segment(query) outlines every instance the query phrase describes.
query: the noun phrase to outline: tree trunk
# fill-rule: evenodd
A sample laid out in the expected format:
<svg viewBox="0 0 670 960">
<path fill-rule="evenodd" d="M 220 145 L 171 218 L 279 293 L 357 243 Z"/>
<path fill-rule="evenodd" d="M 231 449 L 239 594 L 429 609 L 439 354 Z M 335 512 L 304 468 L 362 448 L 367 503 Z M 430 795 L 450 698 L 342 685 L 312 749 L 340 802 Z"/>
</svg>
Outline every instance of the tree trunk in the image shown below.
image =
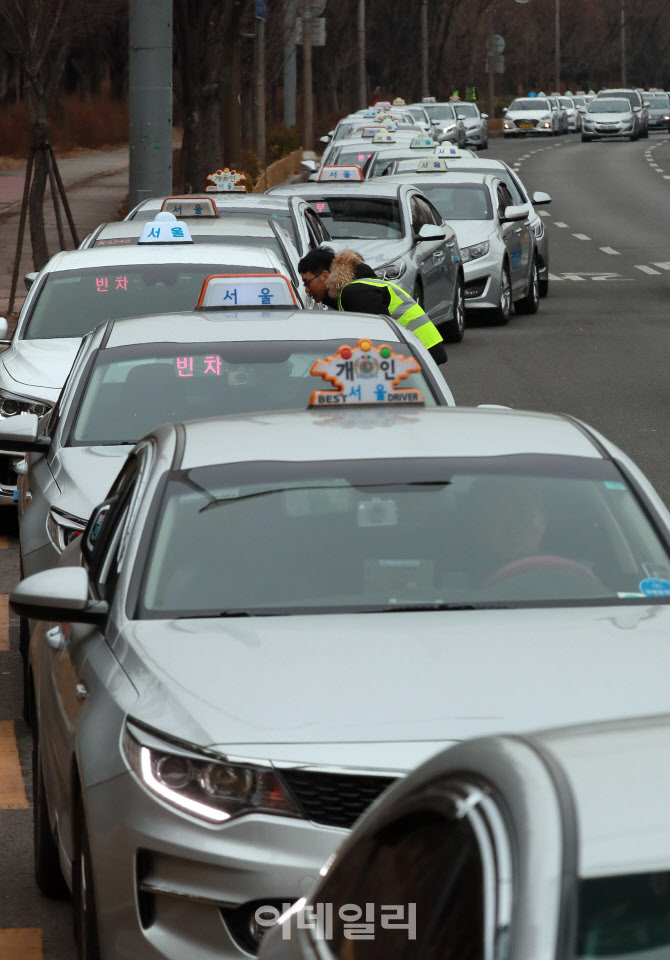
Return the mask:
<svg viewBox="0 0 670 960">
<path fill-rule="evenodd" d="M 48 174 L 47 157 L 45 146 L 49 141 L 49 127 L 47 119 L 43 116 L 33 122 L 31 130 L 33 144 L 35 151 L 33 174 L 29 200 L 29 221 L 34 270 L 39 271 L 49 259 L 49 255 L 44 218 L 44 197 Z"/>
</svg>

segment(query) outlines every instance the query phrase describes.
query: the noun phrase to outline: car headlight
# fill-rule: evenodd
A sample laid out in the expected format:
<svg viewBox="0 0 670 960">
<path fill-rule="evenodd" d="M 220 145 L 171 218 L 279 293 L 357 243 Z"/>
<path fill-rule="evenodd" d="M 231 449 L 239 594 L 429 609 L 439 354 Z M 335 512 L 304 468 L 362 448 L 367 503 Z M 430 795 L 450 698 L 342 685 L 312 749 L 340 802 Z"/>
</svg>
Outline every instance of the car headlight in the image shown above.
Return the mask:
<svg viewBox="0 0 670 960">
<path fill-rule="evenodd" d="M 0 388 L 0 420 L 8 418 L 19 414 L 32 413 L 40 417 L 49 412 L 52 408 L 52 404 L 12 393 Z"/>
<path fill-rule="evenodd" d="M 304 818 L 277 775 L 271 769 L 216 760 L 167 743 L 158 748 L 154 737 L 151 746 L 141 743 L 126 726 L 123 736 L 123 750 L 131 770 L 147 789 L 172 805 L 200 819 L 214 823 L 221 823 L 235 816 L 258 812 Z"/>
<path fill-rule="evenodd" d="M 511 124 L 509 122 L 505 121 L 503 125 L 504 129 L 509 129 L 511 128 Z"/>
<path fill-rule="evenodd" d="M 61 554 L 72 540 L 81 535 L 86 527 L 86 520 L 52 507 L 47 517 L 47 532 L 53 544 Z"/>
<path fill-rule="evenodd" d="M 380 267 L 375 270 L 376 275 L 381 279 L 390 281 L 394 281 L 402 277 L 406 270 L 406 262 L 402 259 L 398 259 Z"/>
<path fill-rule="evenodd" d="M 544 227 L 542 221 L 540 221 L 533 225 L 533 231 L 536 239 L 541 239 L 544 235 Z"/>
<path fill-rule="evenodd" d="M 490 246 L 489 240 L 484 242 L 465 247 L 461 247 L 461 252 L 462 262 L 465 263 L 482 257 L 488 254 Z"/>
</svg>

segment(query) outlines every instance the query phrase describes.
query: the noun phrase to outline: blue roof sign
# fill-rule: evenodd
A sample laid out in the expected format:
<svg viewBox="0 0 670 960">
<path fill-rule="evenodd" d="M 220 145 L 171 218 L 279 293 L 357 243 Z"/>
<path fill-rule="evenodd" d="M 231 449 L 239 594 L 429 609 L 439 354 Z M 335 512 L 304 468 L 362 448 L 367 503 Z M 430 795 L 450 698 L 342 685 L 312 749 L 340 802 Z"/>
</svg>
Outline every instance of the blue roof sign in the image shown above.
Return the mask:
<svg viewBox="0 0 670 960">
<path fill-rule="evenodd" d="M 283 274 L 223 274 L 209 276 L 205 281 L 196 308 L 227 307 L 240 307 L 297 306 L 297 302 L 289 281 Z"/>
<path fill-rule="evenodd" d="M 210 197 L 200 197 L 191 195 L 187 197 L 168 197 L 162 202 L 161 211 L 166 211 L 178 217 L 208 217 L 210 218 L 219 216 L 214 200 Z"/>
<path fill-rule="evenodd" d="M 447 172 L 448 170 L 446 159 L 440 158 L 433 154 L 423 158 L 419 162 L 416 169 L 416 173 L 426 173 Z"/>
<path fill-rule="evenodd" d="M 178 220 L 171 212 L 164 211 L 158 213 L 153 221 L 149 221 L 144 224 L 138 243 L 143 244 L 164 244 L 193 243 L 187 223 Z"/>
<path fill-rule="evenodd" d="M 353 165 L 325 165 L 320 168 L 318 181 L 344 182 L 355 182 L 363 180 L 363 174 L 360 166 L 351 164 Z"/>
<path fill-rule="evenodd" d="M 429 136 L 417 136 L 411 141 L 410 146 L 411 149 L 428 148 L 437 147 L 437 143 Z"/>
</svg>

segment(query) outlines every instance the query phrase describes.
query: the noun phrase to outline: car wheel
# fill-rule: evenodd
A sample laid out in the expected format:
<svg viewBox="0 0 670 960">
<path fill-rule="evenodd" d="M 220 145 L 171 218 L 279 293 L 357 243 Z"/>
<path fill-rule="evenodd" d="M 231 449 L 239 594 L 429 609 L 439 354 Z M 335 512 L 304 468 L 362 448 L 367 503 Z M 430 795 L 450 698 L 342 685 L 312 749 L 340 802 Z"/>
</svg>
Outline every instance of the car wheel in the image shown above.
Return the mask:
<svg viewBox="0 0 670 960">
<path fill-rule="evenodd" d="M 644 132 L 641 134 L 641 138 L 644 139 L 648 139 L 649 137 L 649 132 L 648 128 L 645 128 Z"/>
<path fill-rule="evenodd" d="M 78 960 L 100 960 L 100 954 L 97 915 L 94 890 L 91 852 L 82 799 L 79 794 L 76 805 L 75 818 L 75 836 L 72 885 L 74 929 Z"/>
<path fill-rule="evenodd" d="M 455 288 L 452 316 L 451 320 L 440 325 L 439 330 L 445 341 L 451 343 L 455 343 L 460 342 L 463 338 L 465 330 L 465 305 L 464 282 L 460 277 Z"/>
<path fill-rule="evenodd" d="M 583 134 L 582 133 L 581 140 L 583 143 L 590 142 L 592 138 Z"/>
<path fill-rule="evenodd" d="M 481 144 L 480 149 L 483 150 L 487 150 L 488 148 L 488 141 L 487 139 Z"/>
<path fill-rule="evenodd" d="M 534 258 L 531 269 L 531 273 L 528 292 L 526 296 L 515 303 L 515 311 L 521 314 L 536 314 L 539 308 L 540 294 L 539 269 L 537 259 Z"/>
<path fill-rule="evenodd" d="M 505 325 L 509 322 L 511 315 L 512 304 L 510 272 L 508 264 L 505 262 L 503 266 L 501 276 L 499 305 L 495 310 L 491 312 L 494 324 L 499 325 Z"/>
<path fill-rule="evenodd" d="M 33 834 L 34 856 L 34 873 L 37 886 L 44 895 L 51 898 L 60 898 L 66 896 L 68 892 L 67 886 L 61 870 L 58 849 L 52 833 L 50 825 L 39 743 L 39 735 L 36 721 L 33 728 L 32 767 L 33 789 Z"/>
<path fill-rule="evenodd" d="M 540 279 L 539 284 L 540 297 L 543 298 L 547 296 L 549 291 L 549 280 L 544 280 Z"/>
</svg>

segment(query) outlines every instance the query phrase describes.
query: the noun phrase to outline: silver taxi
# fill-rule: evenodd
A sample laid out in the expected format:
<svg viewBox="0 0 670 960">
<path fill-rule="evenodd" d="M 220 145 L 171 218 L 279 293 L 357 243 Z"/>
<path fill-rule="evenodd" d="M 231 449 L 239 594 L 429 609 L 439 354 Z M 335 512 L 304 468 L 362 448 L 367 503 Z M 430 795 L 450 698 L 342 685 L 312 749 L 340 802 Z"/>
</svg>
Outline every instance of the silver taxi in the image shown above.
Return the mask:
<svg viewBox="0 0 670 960">
<path fill-rule="evenodd" d="M 461 341 L 464 332 L 463 275 L 455 230 L 446 224 L 438 210 L 414 185 L 384 177 L 365 182 L 297 184 L 273 188 L 271 194 L 289 195 L 297 193 L 309 202 L 320 215 L 330 234 L 335 248 L 353 247 L 381 278 L 397 282 L 421 304 L 447 341 Z"/>
<path fill-rule="evenodd" d="M 561 133 L 561 125 L 558 112 L 552 105 L 548 97 L 521 97 L 513 100 L 509 107 L 503 109 L 503 136 L 507 138 L 530 135 L 540 135 L 555 136 Z"/>
<path fill-rule="evenodd" d="M 103 942 L 106 960 L 148 956 L 178 960 L 193 956 L 237 960 L 254 953 L 264 929 L 256 913 L 311 894 L 323 865 L 382 790 L 450 743 L 470 737 L 659 712 L 667 707 L 670 607 L 670 515 L 640 471 L 606 439 L 569 418 L 504 410 L 424 409 L 406 403 L 356 409 L 330 405 L 309 412 L 269 413 L 168 425 L 153 431 L 133 449 L 107 496 L 55 568 L 27 577 L 10 595 L 16 613 L 39 622 L 30 639 L 29 676 L 34 735 L 35 865 L 38 884 L 49 895 L 70 887 L 83 957 Z"/>
<path fill-rule="evenodd" d="M 509 734 L 467 741 L 441 752 L 392 789 L 358 824 L 333 861 L 323 867 L 325 878 L 306 904 L 302 897 L 262 945 L 260 960 L 310 960 L 321 952 L 334 960 L 349 958 L 351 942 L 366 936 L 365 958 L 476 957 L 508 956 L 520 960 L 571 960 L 576 957 L 661 957 L 669 953 L 670 861 L 667 754 L 670 749 L 670 716 L 618 721 L 547 730 L 520 737 Z M 268 927 L 276 916 L 272 908 L 258 915 Z M 430 951 L 421 949 L 429 930 Z"/>
<path fill-rule="evenodd" d="M 418 171 L 413 174 L 405 173 L 382 178 L 388 186 L 410 182 L 426 196 L 455 231 L 464 269 L 466 310 L 483 310 L 494 324 L 508 324 L 513 303 L 517 312 L 535 314 L 539 306 L 539 262 L 535 235 L 529 224 L 533 209 L 529 203 L 517 204 L 502 178 L 491 174 L 462 173 L 448 169 L 448 163 L 435 158 L 434 164 L 444 167 L 440 172 Z M 432 159 L 426 158 L 418 167 Z"/>
<path fill-rule="evenodd" d="M 11 345 L 0 357 L 0 422 L 29 412 L 42 416 L 51 410 L 57 399 L 83 337 L 102 321 L 140 315 L 195 309 L 205 279 L 215 273 L 284 273 L 286 268 L 271 250 L 230 244 L 140 244 L 135 240 L 132 244 L 58 253 L 50 259 L 31 286 L 19 316 Z M 14 504 L 17 495 L 13 464 L 16 458 L 0 448 L 0 504 Z M 293 288 L 297 303 L 304 307 L 304 293 L 296 281 Z"/>
</svg>

